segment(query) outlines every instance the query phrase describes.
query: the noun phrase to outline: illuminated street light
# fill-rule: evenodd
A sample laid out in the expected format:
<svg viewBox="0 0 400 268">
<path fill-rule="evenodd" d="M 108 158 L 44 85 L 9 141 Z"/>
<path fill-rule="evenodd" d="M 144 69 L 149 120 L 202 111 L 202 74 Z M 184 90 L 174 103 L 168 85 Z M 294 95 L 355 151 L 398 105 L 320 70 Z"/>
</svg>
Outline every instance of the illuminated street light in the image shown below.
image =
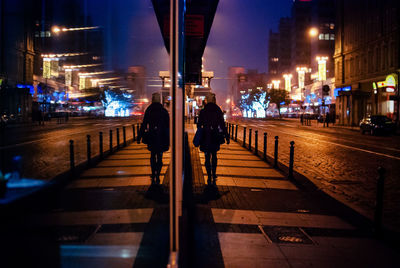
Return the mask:
<svg viewBox="0 0 400 268">
<path fill-rule="evenodd" d="M 227 98 L 226 103 L 229 104 L 231 100 L 229 98 L 228 100 Z"/>
<path fill-rule="evenodd" d="M 306 67 L 297 67 L 296 70 L 298 73 L 298 87 L 301 89 L 305 87 L 305 74 L 308 70 L 308 68 Z"/>
<path fill-rule="evenodd" d="M 279 89 L 279 88 L 281 81 L 279 80 L 272 80 L 273 88 L 275 89 Z"/>
<path fill-rule="evenodd" d="M 310 37 L 315 37 L 317 36 L 319 32 L 317 28 L 313 27 L 309 29 L 309 33 L 308 31 Z"/>
<path fill-rule="evenodd" d="M 283 76 L 285 80 L 285 90 L 289 92 L 291 91 L 291 84 L 292 74 L 284 74 Z"/>
<path fill-rule="evenodd" d="M 323 56 L 325 57 L 317 56 L 316 59 L 318 62 L 318 80 L 321 81 L 325 81 L 326 79 L 326 65 L 328 58 L 329 57 Z"/>
<path fill-rule="evenodd" d="M 93 30 L 101 28 L 99 26 L 83 27 L 71 28 L 67 28 L 65 27 L 61 28 L 58 26 L 53 26 L 51 30 L 53 33 L 58 34 L 61 32 L 76 31 Z"/>
</svg>

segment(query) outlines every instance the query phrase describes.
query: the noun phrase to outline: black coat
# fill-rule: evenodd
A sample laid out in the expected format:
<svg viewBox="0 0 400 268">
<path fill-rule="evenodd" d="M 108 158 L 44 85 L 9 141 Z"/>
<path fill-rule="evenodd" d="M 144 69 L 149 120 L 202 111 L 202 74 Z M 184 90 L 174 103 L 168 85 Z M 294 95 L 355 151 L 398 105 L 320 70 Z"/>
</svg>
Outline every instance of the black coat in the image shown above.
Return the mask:
<svg viewBox="0 0 400 268">
<path fill-rule="evenodd" d="M 144 116 L 140 129 L 138 136 L 138 140 L 142 139 L 147 145 L 149 151 L 156 152 L 166 152 L 169 148 L 169 115 L 166 109 L 159 103 L 152 103 L 146 110 Z"/>
<path fill-rule="evenodd" d="M 200 141 L 200 150 L 203 152 L 215 152 L 220 150 L 220 142 L 218 136 L 218 132 L 221 130 L 227 141 L 229 138 L 225 124 L 223 114 L 220 108 L 214 103 L 208 103 L 200 112 L 198 121 L 197 126 L 199 128 L 203 128 L 203 133 L 202 137 Z"/>
</svg>

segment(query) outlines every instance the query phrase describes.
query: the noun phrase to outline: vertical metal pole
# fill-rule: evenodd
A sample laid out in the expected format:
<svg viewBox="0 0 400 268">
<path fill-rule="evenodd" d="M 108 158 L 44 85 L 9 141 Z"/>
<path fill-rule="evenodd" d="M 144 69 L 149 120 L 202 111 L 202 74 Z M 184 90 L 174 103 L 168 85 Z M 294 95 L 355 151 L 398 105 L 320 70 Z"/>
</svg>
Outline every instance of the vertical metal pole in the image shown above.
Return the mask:
<svg viewBox="0 0 400 268">
<path fill-rule="evenodd" d="M 267 160 L 267 134 L 268 133 L 264 132 L 264 144 L 263 157 L 266 162 Z"/>
<path fill-rule="evenodd" d="M 137 140 L 139 138 L 140 132 L 140 124 L 138 123 L 136 127 L 137 129 Z"/>
<path fill-rule="evenodd" d="M 110 128 L 109 135 L 109 150 L 111 154 L 113 150 L 113 143 L 112 145 L 113 141 L 113 136 L 112 131 Z"/>
<path fill-rule="evenodd" d="M 232 141 L 234 138 L 234 134 L 235 126 L 236 125 L 232 124 L 231 137 Z"/>
<path fill-rule="evenodd" d="M 133 123 L 132 127 L 132 131 L 133 135 L 132 133 L 133 137 L 133 141 L 137 140 L 136 139 L 136 135 L 135 131 L 136 133 L 135 129 L 135 125 Z"/>
<path fill-rule="evenodd" d="M 243 134 L 243 147 L 246 147 L 245 143 L 246 141 L 246 127 L 244 127 Z"/>
<path fill-rule="evenodd" d="M 383 208 L 384 187 L 385 179 L 385 175 L 386 171 L 383 167 L 379 167 L 378 170 L 377 190 L 376 195 L 376 205 L 374 219 L 374 227 L 375 235 L 379 238 L 382 234 L 382 228 Z"/>
<path fill-rule="evenodd" d="M 227 126 L 228 130 L 228 134 L 230 137 L 231 129 L 231 123 L 227 123 L 228 127 Z"/>
<path fill-rule="evenodd" d="M 102 160 L 103 156 L 103 132 L 99 132 L 99 151 L 100 157 Z"/>
<path fill-rule="evenodd" d="M 278 149 L 279 137 L 277 136 L 275 136 L 275 143 L 274 158 L 274 167 L 277 168 L 278 166 Z"/>
<path fill-rule="evenodd" d="M 238 129 L 238 125 L 236 125 L 235 136 L 235 140 L 237 143 Z"/>
<path fill-rule="evenodd" d="M 295 142 L 293 141 L 291 141 L 290 144 L 290 152 L 289 169 L 289 179 L 293 179 L 293 174 L 294 158 L 294 146 Z"/>
<path fill-rule="evenodd" d="M 255 130 L 255 154 L 258 155 L 258 130 Z"/>
<path fill-rule="evenodd" d="M 126 128 L 127 127 L 123 126 L 123 143 L 125 148 L 127 146 L 126 135 Z"/>
<path fill-rule="evenodd" d="M 170 265 L 176 261 L 179 250 L 179 219 L 182 213 L 182 200 L 183 168 L 184 130 L 184 83 L 181 76 L 182 70 L 179 68 L 184 65 L 179 51 L 183 51 L 183 23 L 184 5 L 185 1 L 179 0 L 170 0 L 170 73 L 171 81 L 170 94 L 171 98 L 170 109 L 171 113 L 170 128 L 171 159 L 170 164 L 170 183 L 169 181 L 170 206 Z"/>
<path fill-rule="evenodd" d="M 74 154 L 74 141 L 72 140 L 69 141 L 70 145 L 70 170 L 73 171 L 74 171 L 75 167 Z"/>
<path fill-rule="evenodd" d="M 249 148 L 248 148 L 251 152 L 252 150 L 251 146 L 252 142 L 252 130 L 250 127 L 249 132 Z"/>
<path fill-rule="evenodd" d="M 121 148 L 120 147 L 120 141 L 119 128 L 117 128 L 116 131 L 117 145 L 117 149 Z"/>
<path fill-rule="evenodd" d="M 91 136 L 89 135 L 87 135 L 87 165 L 90 166 L 91 164 Z"/>
</svg>

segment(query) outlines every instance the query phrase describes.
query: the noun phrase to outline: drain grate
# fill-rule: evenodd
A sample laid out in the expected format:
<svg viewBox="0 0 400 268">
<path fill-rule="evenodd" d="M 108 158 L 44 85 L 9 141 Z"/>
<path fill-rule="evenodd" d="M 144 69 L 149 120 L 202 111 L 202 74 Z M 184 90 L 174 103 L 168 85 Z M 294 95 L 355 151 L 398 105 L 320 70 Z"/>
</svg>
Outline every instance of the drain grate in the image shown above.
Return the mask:
<svg viewBox="0 0 400 268">
<path fill-rule="evenodd" d="M 303 230 L 298 227 L 273 226 L 263 226 L 263 229 L 265 233 L 270 239 L 273 243 L 299 244 L 313 244 L 313 242 L 309 237 Z"/>
</svg>

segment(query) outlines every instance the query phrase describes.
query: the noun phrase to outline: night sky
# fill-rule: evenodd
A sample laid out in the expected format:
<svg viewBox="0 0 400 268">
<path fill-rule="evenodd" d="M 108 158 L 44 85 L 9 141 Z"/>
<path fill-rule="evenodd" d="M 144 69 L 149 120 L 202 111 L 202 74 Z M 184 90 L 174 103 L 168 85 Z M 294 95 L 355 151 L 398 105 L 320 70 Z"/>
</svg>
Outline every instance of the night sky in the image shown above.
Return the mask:
<svg viewBox="0 0 400 268">
<path fill-rule="evenodd" d="M 216 78 L 212 81 L 211 85 L 217 96 L 226 92 L 227 82 L 227 71 L 230 66 L 242 66 L 248 69 L 257 69 L 261 72 L 267 72 L 268 33 L 270 29 L 276 30 L 280 17 L 289 16 L 292 0 L 220 0 L 204 55 L 206 70 L 213 70 Z M 95 23 L 104 26 L 109 37 L 107 44 L 108 68 L 123 69 L 133 65 L 143 65 L 147 68 L 147 76 L 158 76 L 158 70 L 168 70 L 168 56 L 165 49 L 152 5 L 150 0 L 137 0 L 133 1 L 119 0 L 88 0 L 89 11 Z M 155 91 L 158 87 L 148 87 L 149 92 Z"/>
</svg>

